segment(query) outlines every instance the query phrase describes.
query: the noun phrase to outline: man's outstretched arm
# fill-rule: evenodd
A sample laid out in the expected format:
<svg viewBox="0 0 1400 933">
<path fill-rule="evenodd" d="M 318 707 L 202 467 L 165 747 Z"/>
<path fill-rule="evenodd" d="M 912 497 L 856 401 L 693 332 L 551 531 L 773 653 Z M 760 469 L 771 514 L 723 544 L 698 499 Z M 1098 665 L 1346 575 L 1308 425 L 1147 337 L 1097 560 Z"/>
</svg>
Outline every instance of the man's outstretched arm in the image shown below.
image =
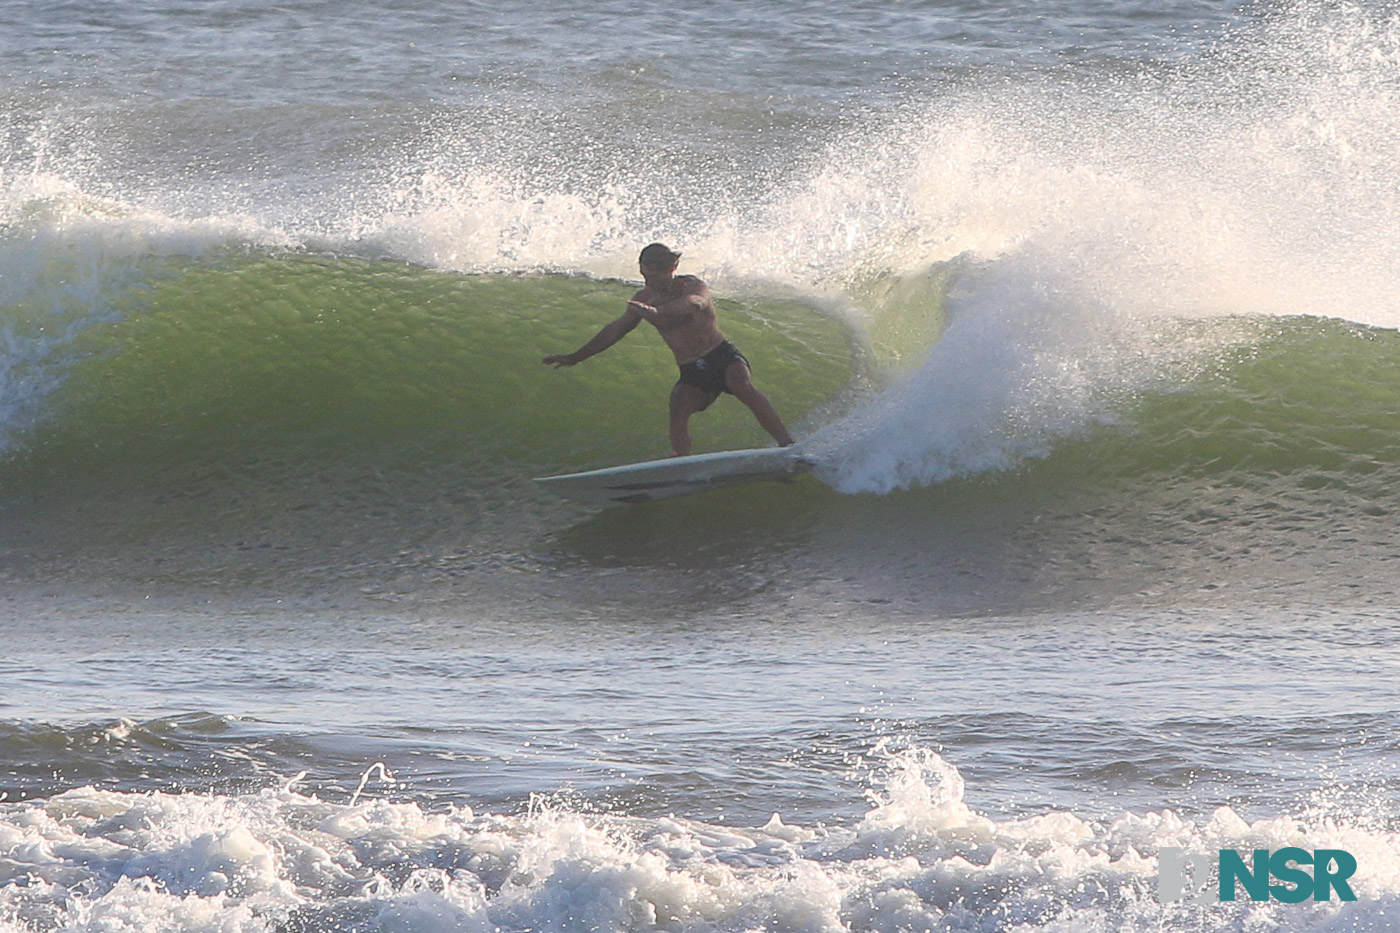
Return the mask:
<svg viewBox="0 0 1400 933">
<path fill-rule="evenodd" d="M 620 340 L 640 323 L 641 317 L 629 310 L 620 317 L 606 325 L 592 338 L 575 352 L 567 354 L 555 354 L 544 357 L 542 363 L 558 368 L 575 365 L 580 362 L 607 349 Z"/>
</svg>

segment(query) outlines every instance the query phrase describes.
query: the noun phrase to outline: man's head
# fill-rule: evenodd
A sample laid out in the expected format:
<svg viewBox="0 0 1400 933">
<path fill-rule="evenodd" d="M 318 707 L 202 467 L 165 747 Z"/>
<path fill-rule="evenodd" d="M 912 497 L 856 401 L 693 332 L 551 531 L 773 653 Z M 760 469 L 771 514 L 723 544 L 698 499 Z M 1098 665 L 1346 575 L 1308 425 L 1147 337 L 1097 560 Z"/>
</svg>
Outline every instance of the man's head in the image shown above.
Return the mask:
<svg viewBox="0 0 1400 933">
<path fill-rule="evenodd" d="M 650 271 L 665 273 L 673 272 L 678 264 L 681 254 L 672 250 L 662 243 L 654 242 L 643 248 L 640 254 L 639 263 L 643 272 Z"/>
</svg>

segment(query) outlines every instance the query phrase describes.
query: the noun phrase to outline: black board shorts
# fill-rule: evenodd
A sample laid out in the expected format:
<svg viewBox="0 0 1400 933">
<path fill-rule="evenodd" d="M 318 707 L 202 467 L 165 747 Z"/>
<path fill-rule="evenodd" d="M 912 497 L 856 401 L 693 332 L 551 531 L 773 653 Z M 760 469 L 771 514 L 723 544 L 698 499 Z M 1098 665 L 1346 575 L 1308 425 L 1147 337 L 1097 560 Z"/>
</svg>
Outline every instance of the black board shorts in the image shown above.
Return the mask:
<svg viewBox="0 0 1400 933">
<path fill-rule="evenodd" d="M 723 392 L 730 392 L 726 382 L 725 375 L 730 365 L 741 361 L 748 366 L 748 360 L 731 342 L 725 340 L 707 354 L 700 358 L 680 366 L 679 383 L 693 386 L 713 395 Z"/>
</svg>

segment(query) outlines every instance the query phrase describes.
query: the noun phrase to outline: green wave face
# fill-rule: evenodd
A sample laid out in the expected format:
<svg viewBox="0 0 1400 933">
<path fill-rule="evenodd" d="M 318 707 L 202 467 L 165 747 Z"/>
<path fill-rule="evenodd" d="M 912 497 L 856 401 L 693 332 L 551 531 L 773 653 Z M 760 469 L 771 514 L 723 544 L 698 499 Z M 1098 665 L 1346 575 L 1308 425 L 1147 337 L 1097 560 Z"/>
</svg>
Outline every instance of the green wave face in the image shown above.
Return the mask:
<svg viewBox="0 0 1400 933">
<path fill-rule="evenodd" d="M 1340 486 L 1368 487 L 1375 478 L 1394 489 L 1390 469 L 1400 462 L 1400 332 L 1315 319 L 1295 319 L 1267 328 L 1269 338 L 1257 347 L 1236 349 L 1230 371 L 1210 381 L 1198 401 L 1163 399 L 1152 413 L 1156 422 L 1193 426 L 1189 432 L 1179 429 L 1162 444 L 1165 453 L 1175 452 L 1202 472 L 1244 471 L 1266 475 L 1292 473 L 1311 486 L 1317 477 Z"/>
<path fill-rule="evenodd" d="M 88 329 L 74 350 L 82 359 L 50 402 L 50 416 L 19 463 L 6 467 L 8 480 L 67 472 L 66 480 L 159 472 L 165 482 L 193 469 L 230 461 L 279 473 L 349 460 L 473 466 L 463 481 L 483 489 L 519 473 L 664 455 L 667 393 L 675 378 L 674 363 L 664 345 L 644 328 L 585 365 L 556 373 L 540 364 L 543 354 L 572 350 L 622 311 L 633 285 L 560 275 L 448 275 L 403 264 L 284 256 L 197 265 L 150 286 L 146 308 L 115 323 Z M 723 327 L 753 357 L 756 377 L 793 421 L 843 388 L 850 376 L 850 356 L 841 326 L 791 301 L 742 303 L 719 301 Z M 697 423 L 697 438 L 706 450 L 762 443 L 765 436 L 737 406 L 719 406 Z"/>
<path fill-rule="evenodd" d="M 0 494 L 9 505 L 17 550 L 70 549 L 95 540 L 147 549 L 206 539 L 245 547 L 290 548 L 309 561 L 319 547 L 376 538 L 380 551 L 442 532 L 469 550 L 527 540 L 547 526 L 536 513 L 560 507 L 528 481 L 532 476 L 664 456 L 668 395 L 677 371 L 669 352 L 648 326 L 581 366 L 556 371 L 540 363 L 545 354 L 573 350 L 621 312 L 635 285 L 568 275 L 453 275 L 395 262 L 290 255 L 278 257 L 230 256 L 163 270 L 123 297 L 127 312 L 118 320 L 88 325 L 65 348 L 70 363 L 61 386 L 46 399 L 44 419 L 0 467 Z M 721 301 L 717 303 L 725 332 L 751 357 L 757 380 L 791 424 L 838 394 L 852 379 L 848 334 L 838 322 L 792 300 Z M 772 443 L 740 404 L 725 398 L 692 422 L 698 451 Z"/>
</svg>

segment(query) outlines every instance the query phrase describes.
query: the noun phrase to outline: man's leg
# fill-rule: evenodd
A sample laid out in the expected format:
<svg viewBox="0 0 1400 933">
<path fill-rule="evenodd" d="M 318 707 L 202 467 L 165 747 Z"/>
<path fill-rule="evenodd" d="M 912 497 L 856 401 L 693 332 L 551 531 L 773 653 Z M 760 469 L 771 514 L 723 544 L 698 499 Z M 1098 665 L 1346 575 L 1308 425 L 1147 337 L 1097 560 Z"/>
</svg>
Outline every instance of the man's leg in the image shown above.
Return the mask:
<svg viewBox="0 0 1400 933">
<path fill-rule="evenodd" d="M 794 442 L 778 414 L 766 396 L 754 386 L 748 365 L 741 360 L 736 360 L 726 369 L 725 376 L 729 391 L 752 411 L 761 426 L 782 446 L 791 446 Z"/>
<path fill-rule="evenodd" d="M 688 421 L 691 415 L 705 409 L 713 402 L 715 395 L 689 384 L 679 382 L 673 387 L 670 397 L 670 425 L 671 457 L 689 455 L 691 448 L 691 440 L 688 428 Z"/>
</svg>

